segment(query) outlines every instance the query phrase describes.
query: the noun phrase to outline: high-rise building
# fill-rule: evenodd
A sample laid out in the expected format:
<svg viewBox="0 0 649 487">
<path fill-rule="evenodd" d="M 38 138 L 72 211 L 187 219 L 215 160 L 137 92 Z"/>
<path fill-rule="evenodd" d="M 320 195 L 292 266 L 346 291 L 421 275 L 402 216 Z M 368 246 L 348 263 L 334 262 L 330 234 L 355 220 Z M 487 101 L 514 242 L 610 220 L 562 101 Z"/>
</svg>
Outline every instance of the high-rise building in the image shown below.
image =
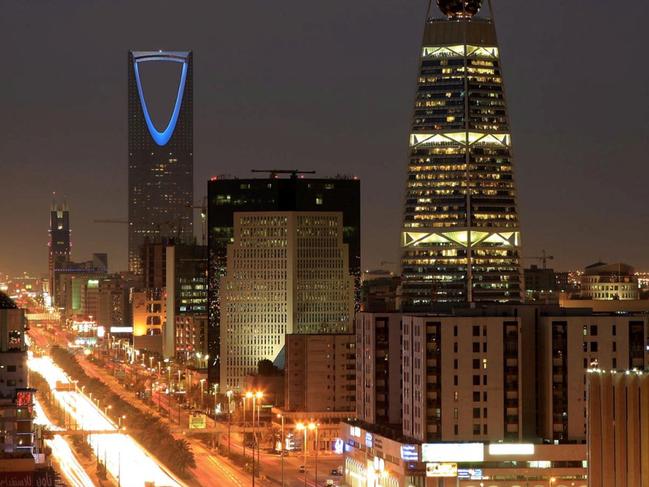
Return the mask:
<svg viewBox="0 0 649 487">
<path fill-rule="evenodd" d="M 49 247 L 49 293 L 56 305 L 62 306 L 55 301 L 57 295 L 56 284 L 56 271 L 62 269 L 68 269 L 71 257 L 71 235 L 69 213 L 69 209 L 67 203 L 59 204 L 53 201 L 50 212 Z"/>
<path fill-rule="evenodd" d="M 241 389 L 246 375 L 256 370 L 260 360 L 276 361 L 284 347 L 286 334 L 295 333 L 350 333 L 353 328 L 354 300 L 354 280 L 348 269 L 348 245 L 343 243 L 343 215 L 339 212 L 243 212 L 234 214 L 234 241 L 228 246 L 226 275 L 221 279 L 220 293 L 221 301 L 221 388 Z"/>
<path fill-rule="evenodd" d="M 189 242 L 193 235 L 192 209 L 193 197 L 193 57 L 191 52 L 149 51 L 130 51 L 128 55 L 128 91 L 129 211 L 129 235 L 128 239 L 129 257 L 129 271 L 140 274 L 142 270 L 140 249 L 147 237 L 152 242 L 164 237 L 174 237 L 178 240 Z M 164 63 L 168 65 L 177 65 L 179 79 L 170 116 L 164 121 L 162 129 L 156 125 L 151 109 L 151 104 L 147 102 L 147 71 L 155 63 Z"/>
<path fill-rule="evenodd" d="M 360 212 L 360 181 L 355 178 L 340 177 L 315 179 L 298 177 L 298 171 L 289 171 L 291 178 L 281 178 L 276 176 L 284 171 L 270 171 L 271 176 L 264 178 L 242 179 L 220 177 L 211 179 L 208 185 L 208 229 L 209 271 L 209 322 L 208 326 L 209 360 L 208 376 L 210 383 L 218 383 L 220 375 L 220 300 L 219 293 L 220 281 L 226 272 L 227 250 L 228 244 L 234 240 L 234 212 L 291 211 L 309 212 L 313 211 L 342 212 L 343 241 L 348 247 L 348 267 L 356 282 L 357 302 L 359 297 L 361 261 Z"/>
<path fill-rule="evenodd" d="M 451 306 L 455 303 L 521 302 L 523 289 L 520 265 L 520 231 L 513 171 L 511 132 L 505 97 L 499 50 L 493 18 L 478 17 L 482 1 L 437 0 L 438 5 L 447 18 L 433 18 L 430 12 L 424 30 L 421 59 L 410 138 L 410 151 L 402 241 L 403 309 L 407 311 L 424 311 Z"/>
</svg>

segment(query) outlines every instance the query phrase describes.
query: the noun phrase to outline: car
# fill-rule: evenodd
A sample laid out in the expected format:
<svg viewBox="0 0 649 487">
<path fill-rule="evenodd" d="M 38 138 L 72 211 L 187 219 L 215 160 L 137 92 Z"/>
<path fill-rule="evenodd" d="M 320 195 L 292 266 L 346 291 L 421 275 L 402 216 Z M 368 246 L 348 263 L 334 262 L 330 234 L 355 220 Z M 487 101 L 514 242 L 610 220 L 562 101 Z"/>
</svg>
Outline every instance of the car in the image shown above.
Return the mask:
<svg viewBox="0 0 649 487">
<path fill-rule="evenodd" d="M 300 474 L 301 473 L 305 473 L 306 471 L 306 467 L 304 465 L 300 465 L 298 470 Z"/>
<path fill-rule="evenodd" d="M 335 468 L 331 470 L 330 474 L 336 476 L 341 476 L 342 474 L 342 473 L 339 469 Z"/>
<path fill-rule="evenodd" d="M 328 487 L 333 487 L 334 485 L 334 481 L 331 479 L 327 479 L 325 483 L 325 486 Z"/>
</svg>

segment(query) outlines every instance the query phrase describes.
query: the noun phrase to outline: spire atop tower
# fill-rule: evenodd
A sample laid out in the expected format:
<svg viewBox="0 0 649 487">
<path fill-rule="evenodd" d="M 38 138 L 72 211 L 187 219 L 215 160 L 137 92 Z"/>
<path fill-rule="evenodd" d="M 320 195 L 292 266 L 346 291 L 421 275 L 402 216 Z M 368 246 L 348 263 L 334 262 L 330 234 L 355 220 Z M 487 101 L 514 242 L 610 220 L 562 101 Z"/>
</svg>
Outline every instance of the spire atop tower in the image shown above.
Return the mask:
<svg viewBox="0 0 649 487">
<path fill-rule="evenodd" d="M 441 11 L 451 19 L 471 18 L 478 13 L 482 5 L 482 0 L 437 0 L 437 3 Z"/>
</svg>

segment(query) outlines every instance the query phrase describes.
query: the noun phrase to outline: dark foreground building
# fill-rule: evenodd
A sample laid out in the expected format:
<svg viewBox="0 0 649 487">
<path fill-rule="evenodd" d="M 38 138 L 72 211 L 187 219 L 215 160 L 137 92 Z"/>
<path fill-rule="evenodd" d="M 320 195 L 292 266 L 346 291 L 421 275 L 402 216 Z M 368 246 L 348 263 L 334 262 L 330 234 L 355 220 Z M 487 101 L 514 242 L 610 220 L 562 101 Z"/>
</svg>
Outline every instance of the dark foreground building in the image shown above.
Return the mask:
<svg viewBox="0 0 649 487">
<path fill-rule="evenodd" d="M 349 246 L 349 272 L 354 275 L 358 286 L 360 274 L 360 180 L 353 178 L 314 179 L 298 177 L 298 171 L 292 172 L 290 178 L 277 178 L 277 172 L 271 172 L 271 177 L 251 179 L 214 178 L 208 184 L 209 315 L 208 339 L 209 347 L 209 381 L 215 383 L 219 381 L 220 320 L 219 283 L 226 271 L 227 247 L 234 237 L 234 212 L 291 211 L 343 212 L 343 242 Z"/>
<path fill-rule="evenodd" d="M 173 237 L 178 241 L 191 242 L 193 236 L 192 219 L 193 193 L 193 58 L 191 52 L 146 51 L 131 51 L 128 55 L 128 93 L 129 207 L 128 223 L 129 271 L 138 274 L 142 273 L 141 248 L 146 238 L 153 242 L 165 237 Z M 171 115 L 161 131 L 154 123 L 147 102 L 145 86 L 142 73 L 146 65 L 153 63 L 173 63 L 179 65 L 179 81 Z"/>
<path fill-rule="evenodd" d="M 426 311 L 462 303 L 521 302 L 523 289 L 520 265 L 520 232 L 513 175 L 511 132 L 506 106 L 498 44 L 493 19 L 477 16 L 481 1 L 438 1 L 439 7 L 447 17 L 442 19 L 430 17 L 426 21 L 421 52 L 421 60 L 410 139 L 410 153 L 402 241 L 403 303 L 406 311 Z"/>
</svg>

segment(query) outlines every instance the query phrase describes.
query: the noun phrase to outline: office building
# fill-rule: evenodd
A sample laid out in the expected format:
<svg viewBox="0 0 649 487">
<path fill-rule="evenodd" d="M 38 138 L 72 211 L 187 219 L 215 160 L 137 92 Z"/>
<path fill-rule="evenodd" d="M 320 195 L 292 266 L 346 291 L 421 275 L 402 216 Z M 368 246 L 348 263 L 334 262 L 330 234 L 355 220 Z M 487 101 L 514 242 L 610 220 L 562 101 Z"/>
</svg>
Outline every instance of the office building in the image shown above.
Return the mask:
<svg viewBox="0 0 649 487">
<path fill-rule="evenodd" d="M 53 202 L 50 210 L 49 247 L 49 293 L 53 300 L 57 296 L 56 281 L 56 271 L 68 268 L 71 258 L 71 236 L 69 210 L 67 203 L 59 204 Z M 54 302 L 54 304 L 59 305 L 58 303 Z"/>
<path fill-rule="evenodd" d="M 23 310 L 17 308 L 14 302 L 4 293 L 0 293 L 0 432 L 0 450 L 7 456 L 33 455 L 35 443 L 33 422 L 34 410 L 33 396 L 35 391 L 29 387 L 29 379 L 27 361 L 27 345 L 25 341 L 25 332 L 26 322 Z"/>
<path fill-rule="evenodd" d="M 398 431 L 402 429 L 402 315 L 398 313 L 357 313 L 355 326 L 357 355 L 356 364 L 356 418 L 366 423 L 391 427 Z"/>
<path fill-rule="evenodd" d="M 639 288 L 638 279 L 633 268 L 627 264 L 619 263 L 609 264 L 598 262 L 587 267 L 581 277 L 581 283 L 580 298 L 584 299 L 605 300 L 635 300 L 639 299 Z"/>
<path fill-rule="evenodd" d="M 610 371 L 599 369 L 592 369 L 588 375 L 588 469 L 589 487 L 649 487 L 649 463 L 648 459 L 649 437 L 649 374 L 641 371 Z"/>
<path fill-rule="evenodd" d="M 129 188 L 128 227 L 129 270 L 137 274 L 142 274 L 141 247 L 146 239 L 154 241 L 167 237 L 175 237 L 177 241 L 190 242 L 193 237 L 193 59 L 192 52 L 152 51 L 129 51 L 128 56 L 128 184 Z M 158 85 L 160 80 L 150 80 L 154 65 L 170 69 L 177 68 L 176 76 L 179 81 L 174 89 L 174 102 L 169 118 L 156 123 L 153 110 L 153 100 L 147 98 L 147 94 L 157 90 L 147 88 L 148 84 Z"/>
<path fill-rule="evenodd" d="M 165 280 L 167 300 L 166 321 L 163 350 L 165 357 L 177 357 L 184 360 L 189 360 L 197 352 L 207 354 L 202 344 L 207 341 L 202 339 L 201 325 L 206 325 L 207 315 L 207 250 L 205 246 L 196 245 L 178 244 L 172 242 L 166 247 L 165 258 L 166 262 L 165 269 L 166 275 Z M 182 334 L 182 348 L 178 348 L 176 342 L 177 332 L 176 328 L 177 324 L 181 325 L 186 333 Z M 192 347 L 199 344 L 201 348 L 197 350 Z"/>
<path fill-rule="evenodd" d="M 221 309 L 219 292 L 220 280 L 225 274 L 227 261 L 227 248 L 234 238 L 234 212 L 294 211 L 307 212 L 313 211 L 342 212 L 343 241 L 348 247 L 348 269 L 355 279 L 358 290 L 360 279 L 360 250 L 361 246 L 360 231 L 360 181 L 355 178 L 340 177 L 332 178 L 306 178 L 298 171 L 270 171 L 270 177 L 246 179 L 239 179 L 223 177 L 213 178 L 208 182 L 208 236 L 209 258 L 209 353 L 210 357 L 208 375 L 210 383 L 218 383 L 220 375 L 220 317 Z M 284 179 L 279 175 L 288 172 L 291 176 Z"/>
<path fill-rule="evenodd" d="M 348 245 L 343 243 L 343 213 L 311 212 L 243 212 L 234 214 L 234 241 L 228 246 L 226 276 L 221 279 L 220 293 L 221 297 L 221 388 L 241 389 L 243 377 L 256 369 L 260 360 L 277 360 L 284 346 L 285 335 L 293 333 L 350 333 L 353 328 L 354 298 L 354 278 L 349 274 Z"/>
<path fill-rule="evenodd" d="M 439 1 L 439 5 L 446 18 L 434 18 L 431 11 L 425 23 L 419 73 L 410 138 L 410 152 L 402 239 L 403 309 L 408 312 L 430 311 L 462 303 L 488 303 L 521 302 L 524 296 L 520 260 L 521 237 L 513 170 L 511 130 L 505 98 L 500 55 L 493 18 L 477 16 L 481 2 Z"/>
</svg>

